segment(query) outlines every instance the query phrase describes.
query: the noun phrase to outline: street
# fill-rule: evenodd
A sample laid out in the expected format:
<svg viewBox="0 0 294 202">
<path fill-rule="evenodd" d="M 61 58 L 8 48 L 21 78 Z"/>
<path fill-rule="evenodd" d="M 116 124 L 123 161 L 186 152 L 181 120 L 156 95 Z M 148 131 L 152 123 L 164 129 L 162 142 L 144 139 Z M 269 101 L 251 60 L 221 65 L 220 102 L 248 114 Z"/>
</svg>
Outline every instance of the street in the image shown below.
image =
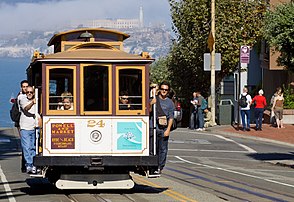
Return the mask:
<svg viewBox="0 0 294 202">
<path fill-rule="evenodd" d="M 63 191 L 56 188 L 43 179 L 35 179 L 31 178 L 26 174 L 20 172 L 20 155 L 19 140 L 13 129 L 0 129 L 0 153 L 1 163 L 0 168 L 1 180 L 0 191 L 1 189 L 0 201 L 53 201 L 197 201 L 201 202 L 228 201 L 293 201 L 294 195 L 294 169 L 275 165 L 264 161 L 268 159 L 289 158 L 293 155 L 293 146 L 266 142 L 240 137 L 235 137 L 227 135 L 222 135 L 210 131 L 200 132 L 193 131 L 183 128 L 179 128 L 171 133 L 169 144 L 168 162 L 160 178 L 146 178 L 135 174 L 131 174 L 136 184 L 134 188 L 130 190 L 100 190 L 96 191 L 82 190 L 77 190 Z"/>
</svg>

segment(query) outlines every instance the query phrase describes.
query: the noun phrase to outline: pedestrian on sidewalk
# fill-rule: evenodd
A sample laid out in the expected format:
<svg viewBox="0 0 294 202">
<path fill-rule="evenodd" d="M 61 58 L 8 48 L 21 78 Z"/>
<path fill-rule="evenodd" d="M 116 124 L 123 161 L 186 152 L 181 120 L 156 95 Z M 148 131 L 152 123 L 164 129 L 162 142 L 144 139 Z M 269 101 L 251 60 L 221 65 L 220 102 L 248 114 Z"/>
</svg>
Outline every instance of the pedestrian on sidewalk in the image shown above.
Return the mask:
<svg viewBox="0 0 294 202">
<path fill-rule="evenodd" d="M 248 95 L 248 90 L 245 86 L 243 89 L 243 93 L 240 96 L 239 102 L 241 118 L 242 120 L 242 131 L 250 131 L 250 104 L 252 99 L 250 95 L 249 93 Z"/>
<path fill-rule="evenodd" d="M 204 126 L 206 128 L 211 127 L 215 125 L 212 119 L 212 114 L 209 108 L 206 108 L 204 111 L 205 115 L 204 120 L 205 121 Z"/>
<path fill-rule="evenodd" d="M 255 130 L 258 131 L 258 130 L 261 131 L 262 129 L 262 121 L 263 117 L 264 109 L 267 104 L 266 102 L 266 98 L 263 96 L 264 92 L 261 88 L 258 93 L 252 100 L 250 104 L 253 105 L 254 103 L 255 107 L 254 112 L 256 125 Z"/>
<path fill-rule="evenodd" d="M 193 92 L 193 96 L 190 102 L 191 104 L 191 109 L 190 122 L 189 129 L 193 130 L 198 128 L 198 113 L 197 115 L 198 107 L 198 100 L 197 93 L 195 92 Z"/>
<path fill-rule="evenodd" d="M 275 97 L 274 102 L 272 108 L 272 109 L 274 112 L 276 120 L 278 130 L 280 128 L 284 128 L 283 123 L 283 107 L 284 99 L 282 91 L 282 89 L 279 89 L 278 93 L 277 91 L 277 96 Z"/>
<path fill-rule="evenodd" d="M 276 90 L 276 91 L 272 97 L 271 96 L 270 104 L 271 108 L 270 121 L 271 126 L 275 126 L 276 122 L 275 115 L 273 108 L 274 101 L 275 99 L 278 95 L 279 91 L 282 91 L 282 88 L 280 87 L 279 86 Z"/>
<path fill-rule="evenodd" d="M 201 92 L 196 92 L 198 100 L 197 106 L 198 110 L 197 109 L 198 121 L 198 129 L 195 130 L 200 131 L 205 131 L 204 124 L 204 109 L 206 109 L 207 108 L 207 104 L 206 100 L 205 99 L 201 94 Z M 202 106 L 204 105 L 202 104 L 206 103 L 205 105 L 206 105 L 206 106 Z"/>
</svg>

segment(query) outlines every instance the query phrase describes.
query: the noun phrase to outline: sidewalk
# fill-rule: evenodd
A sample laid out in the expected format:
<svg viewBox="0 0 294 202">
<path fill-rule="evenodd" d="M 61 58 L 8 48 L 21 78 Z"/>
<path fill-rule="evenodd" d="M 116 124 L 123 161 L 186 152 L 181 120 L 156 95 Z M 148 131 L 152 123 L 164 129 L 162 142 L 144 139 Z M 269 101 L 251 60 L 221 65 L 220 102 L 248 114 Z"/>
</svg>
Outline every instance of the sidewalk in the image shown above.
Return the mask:
<svg viewBox="0 0 294 202">
<path fill-rule="evenodd" d="M 254 126 L 256 125 L 252 124 L 251 125 L 251 129 L 250 131 L 246 131 L 238 130 L 237 126 L 234 126 L 234 127 L 230 125 L 226 126 L 219 126 L 221 127 L 220 130 L 224 132 L 232 133 L 236 133 L 242 135 L 246 135 L 255 137 L 264 138 L 277 141 L 293 144 L 294 147 L 294 125 L 285 125 L 285 128 L 280 129 L 270 126 L 272 125 L 267 124 L 263 124 L 262 131 L 255 131 Z"/>
<path fill-rule="evenodd" d="M 256 131 L 254 128 L 255 124 L 251 124 L 251 129 L 250 131 L 246 131 L 238 130 L 237 126 L 228 125 L 211 127 L 206 130 L 209 131 L 216 133 L 231 135 L 235 135 L 239 137 L 249 138 L 254 139 L 265 141 L 278 143 L 293 147 L 293 153 L 294 151 L 294 125 L 288 125 L 290 124 L 285 125 L 284 124 L 285 128 L 280 129 L 273 127 L 269 124 L 263 124 L 262 127 L 262 131 Z M 274 164 L 275 164 L 289 167 L 294 168 L 294 155 L 290 155 L 292 156 L 288 159 L 284 160 L 279 160 L 267 161 Z M 242 127 L 240 124 L 240 128 Z"/>
</svg>

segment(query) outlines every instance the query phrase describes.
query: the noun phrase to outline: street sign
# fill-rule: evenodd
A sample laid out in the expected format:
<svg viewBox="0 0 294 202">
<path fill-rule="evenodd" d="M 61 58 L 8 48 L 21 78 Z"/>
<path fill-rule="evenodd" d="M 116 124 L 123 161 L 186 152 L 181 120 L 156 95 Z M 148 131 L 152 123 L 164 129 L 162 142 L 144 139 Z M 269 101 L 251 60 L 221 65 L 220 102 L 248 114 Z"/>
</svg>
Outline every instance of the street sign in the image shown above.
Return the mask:
<svg viewBox="0 0 294 202">
<path fill-rule="evenodd" d="M 211 54 L 209 53 L 204 53 L 204 71 L 211 71 Z M 215 53 L 215 71 L 220 71 L 221 69 L 221 54 L 219 53 Z"/>
<path fill-rule="evenodd" d="M 250 60 L 250 47 L 248 46 L 243 45 L 245 46 L 241 46 L 240 51 L 240 61 L 241 65 L 242 63 L 249 64 Z"/>
</svg>

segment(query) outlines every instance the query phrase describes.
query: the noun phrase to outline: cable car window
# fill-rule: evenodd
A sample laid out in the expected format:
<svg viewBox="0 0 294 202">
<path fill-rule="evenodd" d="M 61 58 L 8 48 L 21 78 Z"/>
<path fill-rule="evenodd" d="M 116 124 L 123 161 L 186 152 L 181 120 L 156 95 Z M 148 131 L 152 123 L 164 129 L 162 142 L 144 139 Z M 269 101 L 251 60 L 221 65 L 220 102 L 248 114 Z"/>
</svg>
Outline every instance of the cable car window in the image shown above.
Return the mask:
<svg viewBox="0 0 294 202">
<path fill-rule="evenodd" d="M 109 109 L 109 97 L 108 92 L 109 94 L 109 71 L 107 66 L 85 66 L 83 70 L 84 80 L 84 111 L 108 111 Z"/>
<path fill-rule="evenodd" d="M 55 68 L 49 70 L 49 110 L 73 110 L 74 104 L 73 100 L 74 96 L 73 91 L 73 82 L 74 74 L 73 69 L 61 68 Z"/>
<path fill-rule="evenodd" d="M 142 70 L 138 69 L 120 69 L 119 72 L 119 109 L 122 110 L 142 110 Z"/>
</svg>

